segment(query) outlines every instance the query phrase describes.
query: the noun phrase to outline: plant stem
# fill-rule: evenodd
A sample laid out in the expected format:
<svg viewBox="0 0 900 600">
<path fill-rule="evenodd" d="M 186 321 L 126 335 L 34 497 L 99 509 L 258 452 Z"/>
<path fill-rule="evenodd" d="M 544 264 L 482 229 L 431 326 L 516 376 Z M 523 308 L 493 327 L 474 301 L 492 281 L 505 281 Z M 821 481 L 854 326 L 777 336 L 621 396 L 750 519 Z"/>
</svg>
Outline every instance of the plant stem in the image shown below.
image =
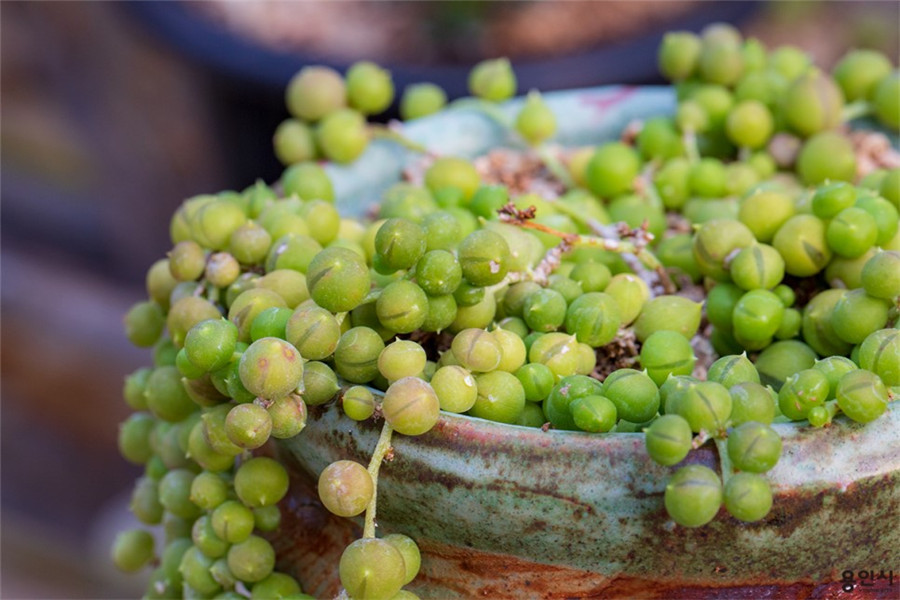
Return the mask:
<svg viewBox="0 0 900 600">
<path fill-rule="evenodd" d="M 848 122 L 871 114 L 872 110 L 872 105 L 868 102 L 864 100 L 858 100 L 844 106 L 841 113 L 842 122 Z"/>
<path fill-rule="evenodd" d="M 507 286 L 527 278 L 527 273 L 510 272 L 499 282 L 485 288 L 485 293 L 489 293 L 493 294 Z"/>
<path fill-rule="evenodd" d="M 634 254 L 644 265 L 650 269 L 656 269 L 660 264 L 658 260 L 654 255 L 644 248 L 640 248 L 631 242 L 626 241 L 595 236 L 575 234 L 569 242 L 574 246 L 585 246 L 598 247 L 608 251 L 624 254 Z M 535 227 L 535 229 L 543 230 L 546 233 L 554 233 L 548 228 L 541 228 Z M 560 232 L 555 233 L 564 238 L 567 234 Z"/>
<path fill-rule="evenodd" d="M 734 474 L 734 469 L 730 458 L 727 451 L 727 439 L 723 437 L 715 437 L 714 440 L 718 451 L 721 470 L 722 470 L 722 481 L 723 487 Z"/>
<path fill-rule="evenodd" d="M 654 162 L 649 165 L 638 177 L 639 183 L 635 186 L 637 191 L 642 195 L 649 199 L 654 204 L 661 207 L 665 206 L 654 181 L 654 177 L 658 169 L 658 165 Z"/>
<path fill-rule="evenodd" d="M 583 224 L 591 230 L 600 235 L 603 225 L 594 219 L 586 216 L 576 208 L 556 199 L 552 201 L 554 208 L 573 219 L 576 223 Z"/>
<path fill-rule="evenodd" d="M 832 400 L 824 404 L 824 408 L 828 411 L 828 418 L 827 423 L 830 424 L 833 420 L 841 411 L 836 400 Z"/>
<path fill-rule="evenodd" d="M 373 139 L 381 139 L 394 142 L 406 149 L 417 153 L 428 154 L 429 150 L 424 146 L 411 140 L 400 133 L 400 132 L 380 124 L 371 124 L 368 126 L 370 134 Z"/>
<path fill-rule="evenodd" d="M 514 221 L 506 221 L 521 226 L 539 230 L 560 237 L 570 246 L 583 245 L 601 246 L 606 250 L 622 254 L 629 266 L 641 275 L 641 265 L 654 272 L 666 293 L 673 293 L 677 290 L 668 273 L 655 255 L 648 249 L 628 242 L 624 242 L 617 238 L 610 226 L 603 225 L 592 219 L 586 218 L 575 209 L 562 202 L 553 202 L 554 207 L 564 214 L 585 225 L 595 232 L 598 236 L 578 236 L 561 232 L 539 224 L 527 225 L 521 222 Z"/>
<path fill-rule="evenodd" d="M 684 130 L 683 139 L 683 143 L 688 159 L 691 164 L 697 163 L 700 159 L 700 154 L 698 148 L 696 134 L 692 129 Z"/>
<path fill-rule="evenodd" d="M 547 146 L 543 145 L 536 148 L 535 151 L 549 172 L 557 179 L 568 189 L 573 189 L 577 187 L 568 170 L 557 157 L 550 150 Z"/>
<path fill-rule="evenodd" d="M 701 430 L 698 435 L 693 438 L 691 447 L 693 449 L 697 449 L 707 442 L 710 438 L 709 434 L 705 430 Z"/>
<path fill-rule="evenodd" d="M 531 229 L 552 235 L 564 240 L 574 247 L 579 245 L 586 246 L 599 247 L 608 251 L 620 253 L 630 253 L 637 254 L 638 250 L 634 244 L 625 241 L 603 237 L 593 236 L 563 232 L 550 227 L 543 224 L 531 221 L 512 222 L 521 227 Z"/>
<path fill-rule="evenodd" d="M 447 108 L 454 109 L 466 109 L 478 111 L 502 127 L 508 130 L 512 130 L 512 125 L 511 121 L 507 116 L 496 104 L 474 97 L 464 97 L 450 103 Z"/>
<path fill-rule="evenodd" d="M 511 203 L 499 211 L 501 221 L 523 228 L 532 229 L 558 237 L 562 240 L 559 253 L 580 245 L 597 247 L 627 256 L 632 254 L 647 268 L 655 272 L 667 293 L 673 292 L 675 287 L 659 260 L 646 246 L 654 239 L 645 229 L 629 230 L 626 226 L 623 234 L 634 236 L 638 243 L 620 240 L 618 233 L 598 224 L 591 227 L 599 234 L 595 236 L 563 232 L 532 220 L 534 216 L 534 207 L 521 212 Z M 556 203 L 557 207 L 565 203 Z M 625 224 L 619 224 L 620 228 Z"/>
<path fill-rule="evenodd" d="M 380 296 L 383 288 L 376 287 L 369 291 L 360 303 L 360 305 L 369 303 L 377 300 Z"/>
<path fill-rule="evenodd" d="M 368 471 L 373 481 L 373 494 L 369 504 L 366 510 L 363 538 L 375 538 L 375 522 L 378 480 L 379 471 L 385 455 L 390 447 L 393 429 L 389 423 L 385 421 L 380 435 L 368 467 Z"/>
<path fill-rule="evenodd" d="M 251 597 L 251 591 L 247 589 L 246 584 L 240 580 L 235 583 L 234 590 L 235 592 L 244 597 L 249 598 Z"/>
</svg>

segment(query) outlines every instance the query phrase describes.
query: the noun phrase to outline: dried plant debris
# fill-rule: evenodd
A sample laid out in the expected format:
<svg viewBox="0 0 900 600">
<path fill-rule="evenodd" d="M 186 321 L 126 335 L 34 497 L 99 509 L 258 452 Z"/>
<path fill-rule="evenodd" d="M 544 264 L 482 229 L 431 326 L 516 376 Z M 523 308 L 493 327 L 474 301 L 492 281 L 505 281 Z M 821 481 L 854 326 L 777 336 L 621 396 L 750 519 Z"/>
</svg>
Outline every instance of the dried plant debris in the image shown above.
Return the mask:
<svg viewBox="0 0 900 600">
<path fill-rule="evenodd" d="M 888 137 L 882 133 L 873 131 L 856 131 L 849 133 L 849 138 L 853 144 L 857 159 L 857 176 L 863 177 L 874 171 L 881 169 L 891 169 L 900 167 L 900 152 L 893 148 Z"/>
<path fill-rule="evenodd" d="M 707 325 L 702 328 L 700 334 L 694 336 L 691 340 L 691 347 L 693 348 L 696 359 L 692 375 L 697 378 L 706 381 L 708 370 L 717 357 L 710 340 L 712 329 L 712 325 Z"/>
<path fill-rule="evenodd" d="M 486 155 L 475 159 L 474 164 L 484 183 L 503 185 L 507 187 L 511 196 L 532 193 L 548 199 L 556 198 L 565 192 L 565 186 L 552 175 L 538 155 L 529 151 L 525 152 L 513 149 L 503 148 L 493 150 Z"/>
<path fill-rule="evenodd" d="M 616 370 L 624 368 L 635 368 L 640 352 L 640 343 L 637 339 L 632 329 L 621 329 L 614 340 L 608 344 L 596 349 L 597 364 L 591 376 L 601 381 Z"/>
</svg>

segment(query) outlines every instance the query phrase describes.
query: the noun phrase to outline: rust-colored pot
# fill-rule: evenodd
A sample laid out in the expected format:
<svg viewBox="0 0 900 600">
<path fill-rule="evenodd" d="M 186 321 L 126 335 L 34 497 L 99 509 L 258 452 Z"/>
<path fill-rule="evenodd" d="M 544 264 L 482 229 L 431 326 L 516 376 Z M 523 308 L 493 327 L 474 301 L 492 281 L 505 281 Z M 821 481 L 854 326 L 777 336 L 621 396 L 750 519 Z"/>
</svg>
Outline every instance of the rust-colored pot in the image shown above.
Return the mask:
<svg viewBox="0 0 900 600">
<path fill-rule="evenodd" d="M 668 469 L 655 464 L 645 453 L 642 434 L 584 434 L 504 425 L 465 416 L 444 414 L 434 430 L 417 438 L 394 435 L 392 460 L 383 465 L 379 480 L 378 515 L 379 535 L 397 531 L 415 537 L 423 553 L 422 571 L 409 588 L 424 598 L 727 598 L 848 598 L 841 590 L 841 572 L 900 568 L 900 406 L 894 404 L 883 417 L 865 426 L 839 418 L 831 427 L 818 429 L 796 424 L 774 425 L 784 442 L 782 458 L 769 475 L 775 495 L 773 509 L 762 522 L 744 524 L 723 511 L 708 525 L 694 529 L 673 526 L 662 504 Z M 274 541 L 282 566 L 297 576 L 315 597 L 331 597 L 341 589 L 336 570 L 342 549 L 360 535 L 359 522 L 331 516 L 317 500 L 314 483 L 319 472 L 332 461 L 349 458 L 366 464 L 378 438 L 378 425 L 351 421 L 333 406 L 312 409 L 307 428 L 298 437 L 278 443 L 277 453 L 293 474 L 292 490 L 283 503 L 284 525 Z M 688 460 L 719 469 L 717 448 L 712 443 L 691 454 Z M 897 598 L 899 572 L 892 587 L 885 581 L 865 594 L 865 598 Z"/>
</svg>

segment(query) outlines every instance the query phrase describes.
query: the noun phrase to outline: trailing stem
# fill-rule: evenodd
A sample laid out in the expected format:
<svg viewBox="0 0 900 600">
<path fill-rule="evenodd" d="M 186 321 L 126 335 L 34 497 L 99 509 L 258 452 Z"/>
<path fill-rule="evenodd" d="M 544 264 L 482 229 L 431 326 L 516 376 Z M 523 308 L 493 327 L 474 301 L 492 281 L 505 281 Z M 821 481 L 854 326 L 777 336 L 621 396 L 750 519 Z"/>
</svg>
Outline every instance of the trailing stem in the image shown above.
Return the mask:
<svg viewBox="0 0 900 600">
<path fill-rule="evenodd" d="M 382 430 L 367 469 L 372 479 L 373 485 L 373 492 L 372 497 L 366 509 L 363 538 L 375 538 L 375 523 L 377 496 L 378 478 L 380 467 L 386 454 L 391 446 L 391 440 L 393 429 L 386 420 L 383 425 Z"/>
<path fill-rule="evenodd" d="M 463 109 L 474 110 L 480 112 L 503 128 L 512 131 L 513 129 L 512 121 L 496 103 L 473 97 L 464 97 L 450 103 L 447 107 L 449 109 Z"/>
<path fill-rule="evenodd" d="M 535 152 L 549 172 L 568 189 L 573 189 L 577 187 L 568 170 L 548 146 L 540 146 L 535 149 Z"/>
<path fill-rule="evenodd" d="M 643 266 L 655 272 L 668 293 L 674 292 L 674 286 L 664 268 L 657 258 L 647 247 L 654 237 L 646 228 L 646 223 L 639 228 L 633 229 L 622 223 L 612 226 L 597 226 L 597 236 L 563 232 L 534 221 L 535 210 L 533 206 L 520 211 L 510 202 L 498 211 L 500 220 L 519 227 L 539 231 L 558 237 L 562 240 L 560 247 L 564 251 L 579 246 L 590 246 L 625 255 L 633 254 Z M 633 238 L 633 242 L 622 238 Z"/>
<path fill-rule="evenodd" d="M 734 474 L 734 470 L 732 462 L 727 451 L 727 438 L 716 436 L 714 440 L 718 451 L 721 470 L 722 472 L 722 481 L 723 487 L 727 482 Z"/>
<path fill-rule="evenodd" d="M 841 121 L 844 123 L 872 114 L 873 110 L 871 103 L 864 100 L 858 100 L 856 101 L 845 105 L 841 112 Z"/>
<path fill-rule="evenodd" d="M 432 154 L 425 146 L 411 140 L 402 134 L 397 128 L 376 124 L 369 124 L 368 129 L 372 139 L 381 139 L 393 142 L 408 150 L 423 154 Z"/>
<path fill-rule="evenodd" d="M 693 129 L 685 129 L 682 140 L 689 162 L 692 164 L 699 162 L 700 158 L 700 153 L 698 148 L 697 137 Z"/>
</svg>

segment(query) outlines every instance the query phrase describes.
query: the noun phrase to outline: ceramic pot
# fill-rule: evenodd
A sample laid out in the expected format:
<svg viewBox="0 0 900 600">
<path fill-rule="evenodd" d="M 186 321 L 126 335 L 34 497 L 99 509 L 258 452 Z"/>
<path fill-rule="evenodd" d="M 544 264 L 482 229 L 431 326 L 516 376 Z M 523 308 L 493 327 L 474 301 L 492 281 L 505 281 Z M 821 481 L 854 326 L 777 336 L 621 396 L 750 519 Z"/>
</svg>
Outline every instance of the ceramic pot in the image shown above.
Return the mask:
<svg viewBox="0 0 900 600">
<path fill-rule="evenodd" d="M 510 426 L 465 416 L 444 414 L 434 430 L 417 438 L 393 436 L 393 459 L 383 464 L 379 478 L 377 523 L 379 536 L 396 531 L 414 537 L 423 552 L 422 570 L 410 589 L 424 598 L 542 598 L 829 597 L 840 592 L 843 570 L 891 569 L 900 565 L 900 411 L 896 402 L 882 418 L 864 426 L 839 417 L 831 427 L 819 429 L 797 424 L 774 424 L 784 443 L 781 460 L 768 475 L 774 494 L 773 510 L 760 522 L 747 524 L 730 517 L 724 509 L 709 525 L 694 529 L 674 526 L 664 509 L 663 492 L 669 469 L 655 464 L 644 451 L 643 434 L 587 434 Z M 351 422 L 334 405 L 311 409 L 308 426 L 298 437 L 278 443 L 278 456 L 292 471 L 292 491 L 283 504 L 283 526 L 274 543 L 283 567 L 297 575 L 315 597 L 331 597 L 339 590 L 336 566 L 343 548 L 361 534 L 360 523 L 331 516 L 319 503 L 314 491 L 317 474 L 333 460 L 348 459 L 367 464 L 378 437 L 378 424 Z M 719 471 L 717 447 L 709 443 L 687 459 Z"/>
<path fill-rule="evenodd" d="M 343 71 L 353 62 L 345 56 L 332 56 L 315 49 L 303 50 L 277 45 L 269 45 L 240 33 L 205 15 L 187 2 L 128 4 L 122 8 L 140 26 L 208 72 L 226 80 L 233 95 L 254 99 L 275 114 L 283 114 L 283 88 L 290 77 L 303 67 L 312 64 L 324 64 Z M 613 82 L 642 84 L 660 80 L 656 64 L 657 47 L 661 38 L 669 30 L 686 30 L 698 32 L 712 22 L 742 23 L 758 11 L 761 4 L 748 0 L 739 0 L 691 7 L 666 21 L 643 27 L 630 37 L 613 42 L 600 42 L 592 47 L 557 56 L 512 57 L 523 92 L 533 88 L 544 90 L 569 88 Z M 397 89 L 402 90 L 406 85 L 427 81 L 438 84 L 453 98 L 468 94 L 467 79 L 473 56 L 480 53 L 470 47 L 467 58 L 445 57 L 437 61 L 424 59 L 422 54 L 383 64 L 391 71 Z M 475 48 L 479 47 L 477 40 L 467 40 Z"/>
<path fill-rule="evenodd" d="M 900 410 L 895 403 L 883 417 L 863 427 L 841 417 L 829 428 L 817 429 L 800 424 L 775 424 L 784 444 L 781 460 L 769 475 L 774 494 L 773 510 L 760 523 L 742 524 L 724 511 L 708 525 L 695 529 L 674 526 L 663 506 L 664 484 L 671 469 L 656 465 L 646 454 L 642 434 L 587 434 L 518 427 L 446 413 L 432 431 L 415 439 L 394 435 L 393 459 L 383 465 L 379 481 L 378 534 L 403 533 L 415 538 L 423 553 L 422 570 L 410 589 L 424 598 L 691 598 L 834 597 L 841 594 L 842 571 L 894 569 L 900 565 Z M 352 422 L 333 406 L 311 408 L 307 427 L 298 437 L 277 443 L 274 450 L 292 473 L 292 490 L 283 504 L 283 526 L 273 541 L 282 567 L 297 576 L 310 594 L 328 598 L 339 591 L 337 567 L 342 550 L 361 535 L 360 522 L 331 516 L 319 503 L 314 485 L 321 470 L 335 460 L 348 459 L 367 464 L 378 436 L 378 424 Z M 672 112 L 676 103 L 670 88 L 638 88 L 617 86 L 545 94 L 545 99 L 560 119 L 556 141 L 565 145 L 588 145 L 616 138 L 629 121 Z M 415 157 L 393 143 L 372 143 L 360 161 L 348 166 L 328 165 L 342 214 L 363 214 Z M 459 109 L 407 124 L 406 136 L 446 155 L 475 156 L 507 143 L 506 130 L 480 112 Z M 710 443 L 687 458 L 720 472 L 717 448 Z M 898 589 L 882 586 L 865 598 L 894 597 Z M 517 113 L 520 98 L 500 107 L 508 116 Z"/>
</svg>

